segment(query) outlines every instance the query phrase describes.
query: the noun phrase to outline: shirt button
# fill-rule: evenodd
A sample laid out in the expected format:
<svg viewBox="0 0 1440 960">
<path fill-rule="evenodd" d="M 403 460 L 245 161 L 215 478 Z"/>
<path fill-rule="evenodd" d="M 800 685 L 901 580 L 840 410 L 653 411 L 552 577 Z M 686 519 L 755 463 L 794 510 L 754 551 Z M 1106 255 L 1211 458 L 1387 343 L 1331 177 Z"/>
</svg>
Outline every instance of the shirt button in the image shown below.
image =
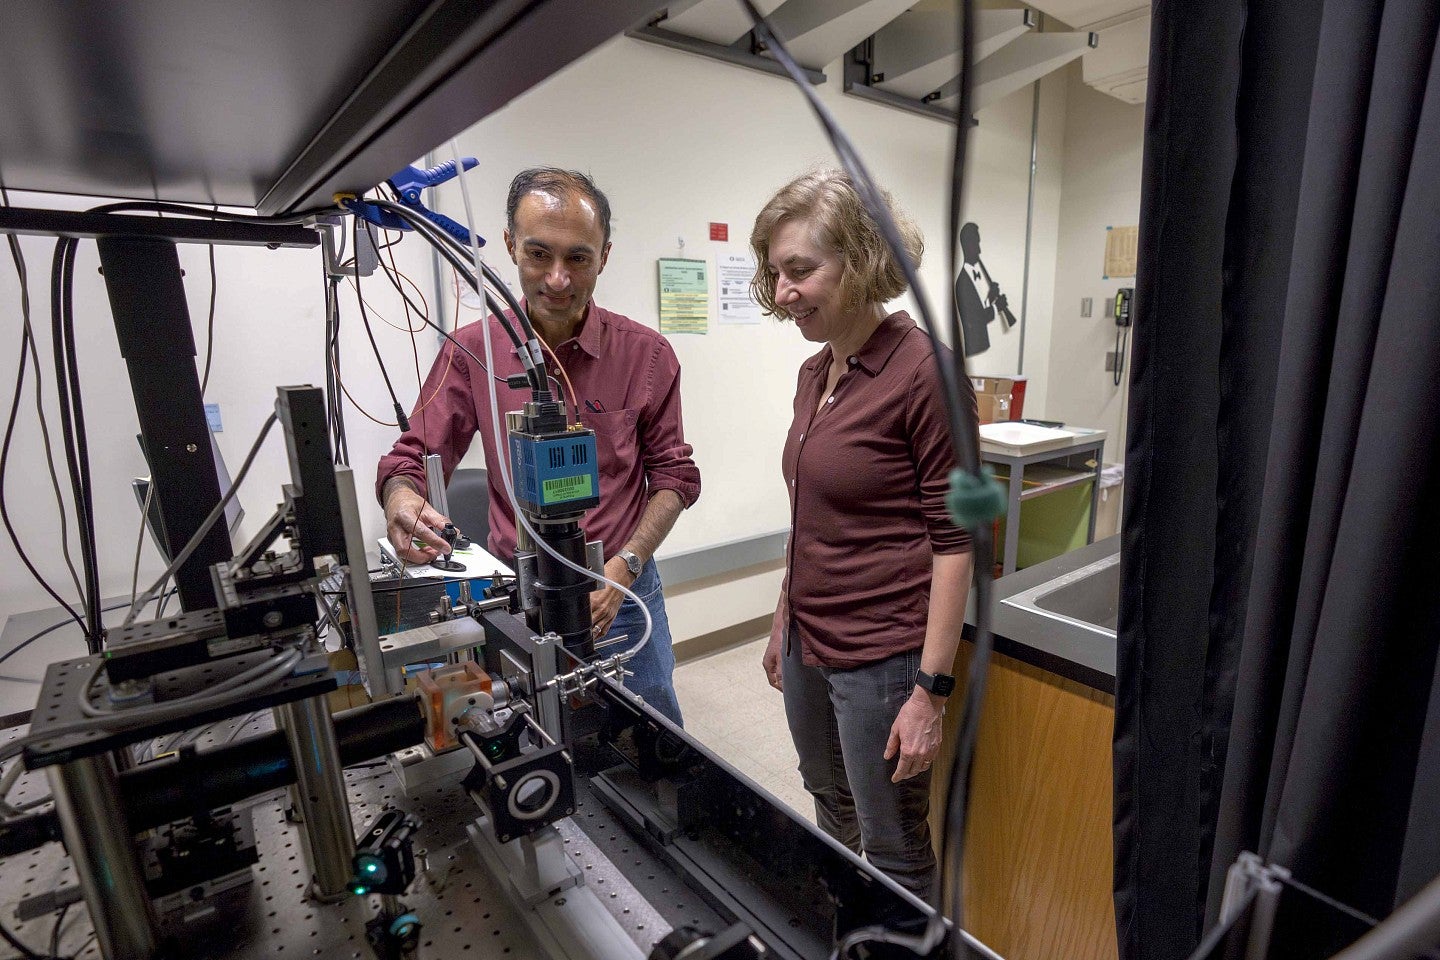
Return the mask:
<svg viewBox="0 0 1440 960">
<path fill-rule="evenodd" d="M 805 433 L 803 433 L 799 435 L 799 440 L 803 441 L 805 437 Z"/>
<path fill-rule="evenodd" d="M 578 344 L 572 344 L 572 352 L 578 350 L 579 348 Z"/>
<path fill-rule="evenodd" d="M 848 357 L 848 364 L 852 366 L 856 365 L 858 362 L 858 358 L 854 356 Z"/>
<path fill-rule="evenodd" d="M 833 403 L 835 399 L 836 398 L 832 395 L 827 399 L 827 403 Z"/>
<path fill-rule="evenodd" d="M 793 477 L 790 482 L 791 482 L 791 486 L 794 487 L 795 485 L 795 480 Z"/>
</svg>

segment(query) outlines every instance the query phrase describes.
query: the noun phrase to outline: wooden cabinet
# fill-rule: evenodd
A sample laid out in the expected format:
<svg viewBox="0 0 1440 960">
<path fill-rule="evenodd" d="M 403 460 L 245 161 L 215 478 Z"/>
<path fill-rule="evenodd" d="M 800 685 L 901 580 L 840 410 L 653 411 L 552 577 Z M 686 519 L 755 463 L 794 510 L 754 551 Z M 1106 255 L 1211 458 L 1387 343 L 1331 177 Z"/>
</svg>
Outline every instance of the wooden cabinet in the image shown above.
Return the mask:
<svg viewBox="0 0 1440 960">
<path fill-rule="evenodd" d="M 972 777 L 972 796 L 964 863 L 965 929 L 1009 960 L 1115 960 L 1117 949 L 1112 896 L 1112 757 L 1114 697 L 1003 655 L 993 656 Z M 945 743 L 938 769 L 948 770 L 961 713 L 960 686 L 945 719 Z M 932 826 L 938 839 L 948 786 L 936 778 L 932 800 Z M 972 647 L 965 642 L 957 659 L 957 677 L 962 681 Z"/>
</svg>

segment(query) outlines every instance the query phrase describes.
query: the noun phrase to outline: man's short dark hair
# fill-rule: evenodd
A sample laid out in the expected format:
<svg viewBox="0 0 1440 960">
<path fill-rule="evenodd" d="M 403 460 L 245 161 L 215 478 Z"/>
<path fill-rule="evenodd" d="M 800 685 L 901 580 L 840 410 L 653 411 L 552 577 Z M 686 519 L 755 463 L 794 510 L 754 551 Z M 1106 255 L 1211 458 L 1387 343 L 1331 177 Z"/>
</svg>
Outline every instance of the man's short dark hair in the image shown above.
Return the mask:
<svg viewBox="0 0 1440 960">
<path fill-rule="evenodd" d="M 537 167 L 521 171 L 512 181 L 507 198 L 507 228 L 513 237 L 515 233 L 515 213 L 521 198 L 532 192 L 540 192 L 561 200 L 568 194 L 578 194 L 587 198 L 594 204 L 602 227 L 605 243 L 609 244 L 611 232 L 611 213 L 608 199 L 589 176 L 581 172 L 551 167 Z"/>
</svg>

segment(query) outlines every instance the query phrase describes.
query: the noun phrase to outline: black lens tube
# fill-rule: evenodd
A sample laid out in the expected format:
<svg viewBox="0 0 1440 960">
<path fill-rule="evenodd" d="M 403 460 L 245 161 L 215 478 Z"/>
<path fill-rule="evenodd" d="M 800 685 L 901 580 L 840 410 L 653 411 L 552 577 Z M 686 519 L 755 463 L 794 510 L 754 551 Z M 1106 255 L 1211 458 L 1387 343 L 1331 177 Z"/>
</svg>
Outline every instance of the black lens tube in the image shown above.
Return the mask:
<svg viewBox="0 0 1440 960">
<path fill-rule="evenodd" d="M 563 564 L 543 548 L 537 551 L 537 577 L 536 592 L 540 599 L 541 621 L 544 630 L 559 635 L 565 648 L 587 660 L 594 652 L 589 597 L 594 582 L 590 577 Z M 538 533 L 554 550 L 583 569 L 587 567 L 585 534 L 577 520 L 535 524 Z"/>
</svg>

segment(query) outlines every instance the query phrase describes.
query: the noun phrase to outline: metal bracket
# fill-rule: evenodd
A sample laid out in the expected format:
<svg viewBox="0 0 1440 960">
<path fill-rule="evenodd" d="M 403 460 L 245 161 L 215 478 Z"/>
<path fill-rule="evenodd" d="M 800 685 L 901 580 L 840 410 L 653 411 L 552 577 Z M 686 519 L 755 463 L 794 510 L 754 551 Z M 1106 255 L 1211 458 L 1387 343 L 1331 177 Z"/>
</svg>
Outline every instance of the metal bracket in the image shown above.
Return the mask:
<svg viewBox="0 0 1440 960">
<path fill-rule="evenodd" d="M 495 878 L 503 878 L 505 887 L 532 931 L 541 942 L 554 947 L 553 956 L 596 958 L 600 960 L 642 960 L 644 955 L 584 883 L 584 874 L 570 856 L 570 847 L 553 825 L 510 844 L 499 844 L 489 818 L 483 816 L 466 828 L 472 842 Z"/>
<path fill-rule="evenodd" d="M 522 609 L 530 610 L 539 606 L 539 598 L 534 590 L 538 577 L 538 556 L 533 553 L 516 553 L 516 580 Z M 586 565 L 592 573 L 604 575 L 603 541 L 586 542 Z"/>
</svg>

